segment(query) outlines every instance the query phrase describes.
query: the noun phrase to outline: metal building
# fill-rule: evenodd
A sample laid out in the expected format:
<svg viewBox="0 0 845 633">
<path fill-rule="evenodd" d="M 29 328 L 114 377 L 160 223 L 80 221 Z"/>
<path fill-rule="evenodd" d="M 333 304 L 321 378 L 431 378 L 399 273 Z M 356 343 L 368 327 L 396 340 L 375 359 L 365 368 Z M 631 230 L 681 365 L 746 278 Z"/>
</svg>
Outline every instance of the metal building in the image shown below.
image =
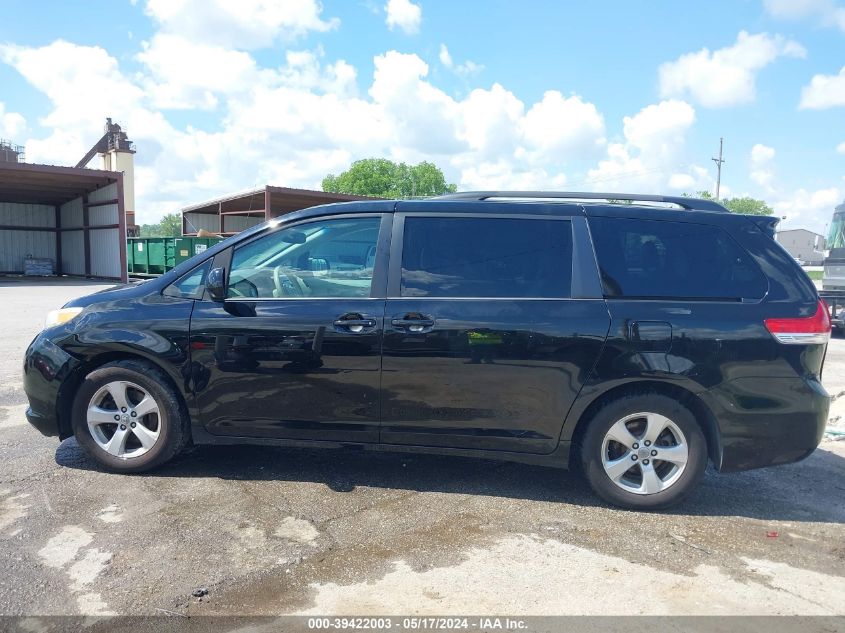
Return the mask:
<svg viewBox="0 0 845 633">
<path fill-rule="evenodd" d="M 816 266 L 821 265 L 825 257 L 826 243 L 824 236 L 805 229 L 789 229 L 776 232 L 776 239 L 793 257 L 807 265 Z"/>
<path fill-rule="evenodd" d="M 375 200 L 376 198 L 319 191 L 270 186 L 244 191 L 196 204 L 182 209 L 182 235 L 195 235 L 201 230 L 220 235 L 226 236 L 235 234 L 268 219 L 317 205 L 338 202 L 366 200 Z"/>
<path fill-rule="evenodd" d="M 126 219 L 123 200 L 123 174 L 119 172 L 20 163 L 12 161 L 0 161 L 0 273 L 23 274 L 26 259 L 44 258 L 52 260 L 54 274 L 91 277 L 127 281 L 126 252 Z"/>
</svg>

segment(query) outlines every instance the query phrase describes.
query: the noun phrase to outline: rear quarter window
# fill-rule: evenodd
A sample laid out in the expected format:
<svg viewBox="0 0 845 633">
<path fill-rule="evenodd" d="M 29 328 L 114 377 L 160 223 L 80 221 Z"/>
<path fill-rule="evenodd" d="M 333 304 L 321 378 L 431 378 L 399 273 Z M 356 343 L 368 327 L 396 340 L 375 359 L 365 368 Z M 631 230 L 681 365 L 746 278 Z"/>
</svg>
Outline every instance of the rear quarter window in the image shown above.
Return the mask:
<svg viewBox="0 0 845 633">
<path fill-rule="evenodd" d="M 749 254 L 722 229 L 715 226 L 682 222 L 620 218 L 590 218 L 589 223 L 598 259 L 605 295 L 609 297 L 723 300 L 761 299 L 767 292 L 767 281 Z"/>
</svg>

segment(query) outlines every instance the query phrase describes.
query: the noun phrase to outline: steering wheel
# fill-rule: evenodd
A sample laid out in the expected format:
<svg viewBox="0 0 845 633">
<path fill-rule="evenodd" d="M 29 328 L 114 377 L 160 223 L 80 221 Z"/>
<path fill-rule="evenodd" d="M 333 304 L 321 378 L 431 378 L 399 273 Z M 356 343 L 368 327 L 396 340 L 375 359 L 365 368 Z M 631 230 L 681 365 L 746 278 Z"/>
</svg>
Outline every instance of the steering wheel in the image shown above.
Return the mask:
<svg viewBox="0 0 845 633">
<path fill-rule="evenodd" d="M 278 297 L 293 296 L 305 296 L 305 286 L 304 281 L 293 273 L 282 271 L 282 266 L 276 266 L 273 270 L 273 280 L 275 288 L 274 295 Z"/>
<path fill-rule="evenodd" d="M 235 284 L 229 286 L 229 290 L 234 297 L 241 298 L 258 297 L 259 295 L 257 286 L 252 282 L 246 279 L 243 279 Z M 236 286 L 240 284 L 246 284 L 251 294 L 246 294 Z"/>
</svg>

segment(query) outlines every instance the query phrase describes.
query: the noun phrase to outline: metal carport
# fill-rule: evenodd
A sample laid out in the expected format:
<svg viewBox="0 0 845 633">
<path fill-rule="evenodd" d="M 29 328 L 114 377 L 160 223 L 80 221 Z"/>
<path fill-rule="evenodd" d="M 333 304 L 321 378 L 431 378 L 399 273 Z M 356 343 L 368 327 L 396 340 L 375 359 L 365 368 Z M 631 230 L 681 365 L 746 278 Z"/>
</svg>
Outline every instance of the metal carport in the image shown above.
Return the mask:
<svg viewBox="0 0 845 633">
<path fill-rule="evenodd" d="M 275 217 L 314 206 L 331 203 L 354 201 L 379 200 L 381 198 L 266 185 L 268 186 L 235 193 L 182 208 L 182 234 L 187 236 L 196 235 L 201 230 L 223 236 L 233 235 L 250 227 Z"/>
<path fill-rule="evenodd" d="M 24 270 L 24 261 L 28 256 L 53 259 L 55 274 L 127 281 L 126 250 L 126 224 L 123 196 L 123 174 L 119 172 L 0 161 L 0 274 L 21 274 Z"/>
</svg>

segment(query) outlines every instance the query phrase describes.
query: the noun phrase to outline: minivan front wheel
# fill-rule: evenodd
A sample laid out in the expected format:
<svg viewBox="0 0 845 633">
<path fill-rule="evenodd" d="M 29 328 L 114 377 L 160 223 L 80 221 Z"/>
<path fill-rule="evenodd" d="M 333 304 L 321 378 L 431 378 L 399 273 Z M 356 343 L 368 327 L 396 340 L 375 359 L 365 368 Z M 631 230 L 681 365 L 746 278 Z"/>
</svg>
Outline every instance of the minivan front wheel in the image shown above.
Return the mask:
<svg viewBox="0 0 845 633">
<path fill-rule="evenodd" d="M 705 471 L 707 459 L 706 440 L 693 414 L 678 402 L 658 393 L 624 397 L 609 403 L 599 411 L 589 424 L 581 445 L 581 465 L 594 491 L 605 500 L 616 505 L 633 509 L 662 509 L 679 502 L 689 494 L 700 481 Z"/>
<path fill-rule="evenodd" d="M 188 439 L 188 427 L 178 396 L 158 369 L 144 362 L 127 360 L 110 363 L 91 372 L 81 385 L 74 403 L 73 418 L 73 429 L 78 442 L 100 463 L 110 469 L 121 472 L 138 472 L 151 469 L 169 460 L 183 448 Z"/>
</svg>

